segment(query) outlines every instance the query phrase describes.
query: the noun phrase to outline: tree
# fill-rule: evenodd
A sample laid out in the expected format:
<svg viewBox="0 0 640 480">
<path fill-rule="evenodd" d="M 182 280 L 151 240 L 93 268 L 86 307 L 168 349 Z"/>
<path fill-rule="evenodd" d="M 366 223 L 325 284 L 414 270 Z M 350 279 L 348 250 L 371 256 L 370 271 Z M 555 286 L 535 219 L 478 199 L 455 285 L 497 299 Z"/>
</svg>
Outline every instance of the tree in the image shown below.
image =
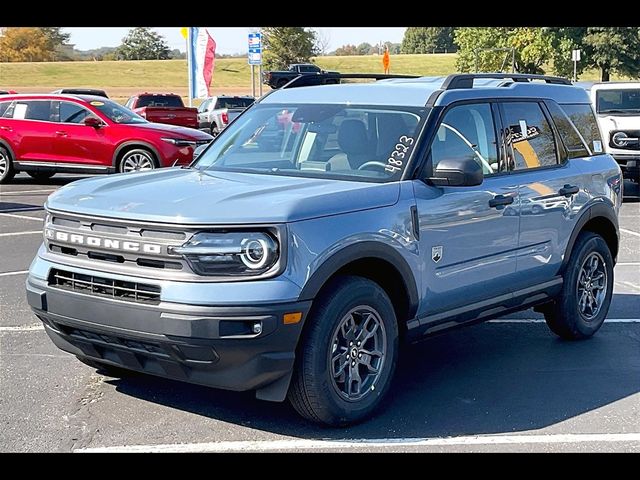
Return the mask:
<svg viewBox="0 0 640 480">
<path fill-rule="evenodd" d="M 330 39 L 330 35 L 328 31 L 323 29 L 319 29 L 315 31 L 316 38 L 315 42 L 318 55 L 327 55 L 329 50 L 330 43 L 331 43 Z"/>
<path fill-rule="evenodd" d="M 301 27 L 265 27 L 261 28 L 264 47 L 263 57 L 265 68 L 275 70 L 287 68 L 290 63 L 302 63 L 310 61 L 310 58 L 318 54 L 318 49 L 316 43 L 316 33 L 312 30 L 308 30 Z"/>
<path fill-rule="evenodd" d="M 18 62 L 47 61 L 52 58 L 53 51 L 50 46 L 49 40 L 40 28 L 22 27 L 7 27 L 2 30 L 0 34 L 0 61 L 9 62 Z"/>
<path fill-rule="evenodd" d="M 366 42 L 361 42 L 357 47 L 357 55 L 368 55 L 372 48 L 371 44 L 370 44 Z"/>
<path fill-rule="evenodd" d="M 122 39 L 122 44 L 117 48 L 116 57 L 125 60 L 152 60 L 156 59 L 163 60 L 169 58 L 170 50 L 164 37 L 156 32 L 147 27 L 137 27 L 130 30 L 126 37 Z"/>
<path fill-rule="evenodd" d="M 516 72 L 524 73 L 544 73 L 542 66 L 551 58 L 552 50 L 550 38 L 541 28 L 527 27 L 465 27 L 455 29 L 455 41 L 459 48 L 457 62 L 457 67 L 462 73 L 474 70 L 483 71 L 494 71 L 507 70 L 514 59 Z"/>
<path fill-rule="evenodd" d="M 443 51 L 452 52 L 457 49 L 454 43 L 454 27 L 408 27 L 405 32 L 402 43 L 401 49 L 402 53 L 413 54 L 419 54 L 432 53 L 436 51 Z"/>
<path fill-rule="evenodd" d="M 611 73 L 616 73 L 637 79 L 640 75 L 640 36 L 638 27 L 588 27 L 583 42 L 587 55 L 586 61 L 589 66 L 600 69 L 601 75 L 601 81 L 609 81 Z"/>
<path fill-rule="evenodd" d="M 45 35 L 52 51 L 58 47 L 68 42 L 71 35 L 68 33 L 63 33 L 61 27 L 40 27 L 39 29 Z"/>
<path fill-rule="evenodd" d="M 588 53 L 583 44 L 583 39 L 586 34 L 587 27 L 543 27 L 544 34 L 548 36 L 551 46 L 551 61 L 554 74 L 571 78 L 573 74 L 572 50 L 577 49 L 581 49 L 582 61 L 578 62 L 576 66 L 576 72 L 578 76 L 586 69 Z"/>
<path fill-rule="evenodd" d="M 347 44 L 340 47 L 335 50 L 334 55 L 339 56 L 347 56 L 360 55 L 358 49 L 359 48 L 354 45 L 351 44 Z"/>
</svg>

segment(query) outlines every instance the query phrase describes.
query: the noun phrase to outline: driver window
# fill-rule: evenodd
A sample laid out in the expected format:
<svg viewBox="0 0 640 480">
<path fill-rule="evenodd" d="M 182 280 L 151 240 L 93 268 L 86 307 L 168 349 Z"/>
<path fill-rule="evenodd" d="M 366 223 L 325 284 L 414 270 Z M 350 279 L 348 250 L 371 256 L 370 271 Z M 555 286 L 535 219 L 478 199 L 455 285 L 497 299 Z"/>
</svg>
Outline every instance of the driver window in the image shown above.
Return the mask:
<svg viewBox="0 0 640 480">
<path fill-rule="evenodd" d="M 79 124 L 83 123 L 85 118 L 90 115 L 90 112 L 81 106 L 77 104 L 63 101 L 64 102 L 60 102 L 59 115 L 59 122 L 64 123 L 70 123 Z"/>
<path fill-rule="evenodd" d="M 485 176 L 501 172 L 506 170 L 498 158 L 496 133 L 490 103 L 481 104 L 467 104 L 454 107 L 447 112 L 439 127 L 431 147 L 432 166 L 435 169 L 439 162 L 448 158 L 471 158 L 481 165 Z"/>
</svg>

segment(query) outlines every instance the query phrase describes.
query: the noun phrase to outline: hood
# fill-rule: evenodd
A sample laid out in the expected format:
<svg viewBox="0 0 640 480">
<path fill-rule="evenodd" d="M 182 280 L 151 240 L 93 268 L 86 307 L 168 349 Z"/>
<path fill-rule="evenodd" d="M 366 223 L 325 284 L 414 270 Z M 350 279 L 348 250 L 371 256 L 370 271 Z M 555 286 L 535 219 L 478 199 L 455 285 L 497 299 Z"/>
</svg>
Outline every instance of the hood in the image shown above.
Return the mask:
<svg viewBox="0 0 640 480">
<path fill-rule="evenodd" d="M 194 169 L 164 168 L 156 171 L 140 173 L 130 173 L 85 179 L 70 183 L 49 196 L 46 206 L 51 209 L 89 215 L 165 223 L 200 224 L 238 224 L 283 223 L 388 206 L 397 202 L 399 195 L 399 186 L 398 182 L 382 184 L 376 183 L 227 172 L 200 172 Z"/>
<path fill-rule="evenodd" d="M 135 128 L 139 128 L 154 131 L 160 134 L 170 135 L 173 137 L 194 140 L 213 140 L 212 136 L 206 133 L 196 129 L 166 124 L 149 122 L 142 124 L 128 124 L 127 127 L 135 126 Z"/>
<path fill-rule="evenodd" d="M 598 114 L 598 121 L 604 135 L 610 131 L 615 130 L 640 130 L 640 115 L 608 115 Z"/>
</svg>

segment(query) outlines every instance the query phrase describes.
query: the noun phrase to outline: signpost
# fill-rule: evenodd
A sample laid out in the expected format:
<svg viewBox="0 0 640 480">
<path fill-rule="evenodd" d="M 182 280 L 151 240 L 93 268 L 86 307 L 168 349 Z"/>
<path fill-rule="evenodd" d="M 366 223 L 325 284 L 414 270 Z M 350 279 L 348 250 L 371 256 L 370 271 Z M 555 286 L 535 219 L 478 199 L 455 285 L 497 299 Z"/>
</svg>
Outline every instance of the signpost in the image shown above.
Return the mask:
<svg viewBox="0 0 640 480">
<path fill-rule="evenodd" d="M 579 49 L 576 49 L 572 50 L 572 60 L 574 63 L 574 67 L 573 82 L 577 82 L 577 62 L 580 61 L 581 57 L 581 50 Z"/>
<path fill-rule="evenodd" d="M 260 96 L 262 96 L 262 34 L 258 32 L 248 34 L 248 62 L 251 67 L 251 73 L 252 93 L 254 97 L 256 96 L 255 79 L 255 66 L 258 65 L 259 69 L 258 77 L 259 91 Z"/>
</svg>

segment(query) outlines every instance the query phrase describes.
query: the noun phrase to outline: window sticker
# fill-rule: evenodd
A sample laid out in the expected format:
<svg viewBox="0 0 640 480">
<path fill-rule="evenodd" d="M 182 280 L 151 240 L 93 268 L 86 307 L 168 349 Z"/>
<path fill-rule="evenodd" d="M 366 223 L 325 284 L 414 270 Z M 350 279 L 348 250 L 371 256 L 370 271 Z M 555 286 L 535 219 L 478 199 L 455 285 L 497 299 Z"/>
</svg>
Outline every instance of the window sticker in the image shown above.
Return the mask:
<svg viewBox="0 0 640 480">
<path fill-rule="evenodd" d="M 523 140 L 527 138 L 527 125 L 525 120 L 519 120 L 519 123 L 521 131 L 522 136 L 521 139 Z"/>
<path fill-rule="evenodd" d="M 104 106 L 104 102 L 98 101 L 91 101 L 90 104 L 94 106 Z"/>
<path fill-rule="evenodd" d="M 27 110 L 27 104 L 21 103 L 19 103 L 15 105 L 13 114 L 13 118 L 16 119 L 25 119 L 26 114 Z"/>
<path fill-rule="evenodd" d="M 603 151 L 602 146 L 602 142 L 599 140 L 593 140 L 593 149 L 594 153 L 602 153 Z"/>
<path fill-rule="evenodd" d="M 404 162 L 408 156 L 414 143 L 414 138 L 402 135 L 399 140 L 387 161 L 389 163 L 385 166 L 385 170 L 393 174 L 402 169 Z"/>
</svg>

